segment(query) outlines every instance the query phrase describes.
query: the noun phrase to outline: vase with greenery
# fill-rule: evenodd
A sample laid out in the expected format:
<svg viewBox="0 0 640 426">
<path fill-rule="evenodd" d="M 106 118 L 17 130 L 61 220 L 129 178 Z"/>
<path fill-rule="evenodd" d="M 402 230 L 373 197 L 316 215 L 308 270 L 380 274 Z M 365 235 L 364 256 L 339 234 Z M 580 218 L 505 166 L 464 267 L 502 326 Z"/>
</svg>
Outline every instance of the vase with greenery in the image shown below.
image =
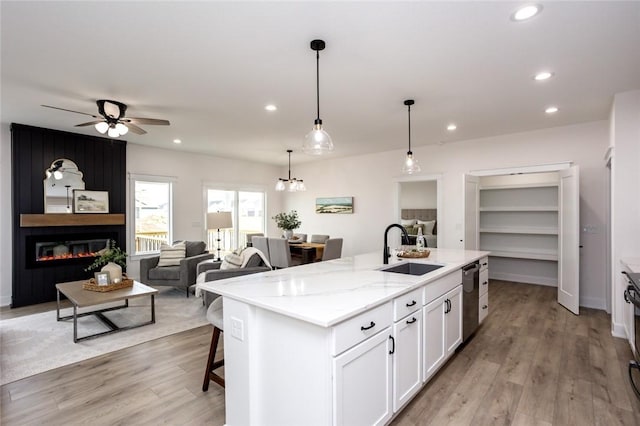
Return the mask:
<svg viewBox="0 0 640 426">
<path fill-rule="evenodd" d="M 299 218 L 296 210 L 293 210 L 288 213 L 284 212 L 279 213 L 272 218 L 276 221 L 278 228 L 284 230 L 286 238 L 290 239 L 293 233 L 293 231 L 301 226 L 301 222 Z"/>
<path fill-rule="evenodd" d="M 95 258 L 94 262 L 85 269 L 85 271 L 90 271 L 101 267 L 111 263 L 118 265 L 122 268 L 126 268 L 126 263 L 127 253 L 117 246 L 115 240 L 109 240 L 108 246 L 98 252 L 99 256 Z"/>
</svg>

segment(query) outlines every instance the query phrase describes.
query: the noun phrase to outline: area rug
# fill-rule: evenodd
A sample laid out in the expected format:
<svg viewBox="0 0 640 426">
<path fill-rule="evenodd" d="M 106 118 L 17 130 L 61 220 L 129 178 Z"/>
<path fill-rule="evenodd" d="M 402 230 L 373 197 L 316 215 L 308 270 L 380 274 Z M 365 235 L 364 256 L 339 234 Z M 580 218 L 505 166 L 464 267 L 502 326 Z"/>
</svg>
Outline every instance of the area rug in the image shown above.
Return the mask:
<svg viewBox="0 0 640 426">
<path fill-rule="evenodd" d="M 67 365 L 207 324 L 205 308 L 200 298 L 192 297 L 186 298 L 185 293 L 173 288 L 160 288 L 155 300 L 156 316 L 156 323 L 75 343 L 73 341 L 73 320 L 56 322 L 56 310 L 52 311 L 0 321 L 0 386 L 8 383 L 52 369 Z M 129 308 L 107 312 L 104 314 L 120 327 L 150 321 L 150 297 L 129 300 Z M 108 329 L 92 315 L 78 318 L 78 337 Z M 72 314 L 72 308 L 66 308 L 61 311 L 62 316 Z"/>
</svg>

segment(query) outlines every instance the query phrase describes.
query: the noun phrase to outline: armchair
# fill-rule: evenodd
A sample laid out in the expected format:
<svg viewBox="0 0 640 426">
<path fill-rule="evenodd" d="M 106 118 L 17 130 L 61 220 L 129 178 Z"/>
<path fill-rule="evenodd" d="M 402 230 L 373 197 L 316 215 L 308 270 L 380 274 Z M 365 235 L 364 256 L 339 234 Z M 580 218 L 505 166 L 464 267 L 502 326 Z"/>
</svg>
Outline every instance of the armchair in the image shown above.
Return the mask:
<svg viewBox="0 0 640 426">
<path fill-rule="evenodd" d="M 259 255 L 253 254 L 244 267 L 228 269 L 219 269 L 223 261 L 205 261 L 200 263 L 197 267 L 198 283 L 213 281 L 240 276 L 270 271 L 271 267 L 265 263 Z M 203 296 L 203 303 L 207 306 L 220 295 L 208 291 L 204 291 Z"/>
<path fill-rule="evenodd" d="M 195 284 L 197 275 L 196 270 L 199 263 L 205 260 L 213 258 L 213 254 L 206 252 L 206 244 L 202 241 L 185 241 L 185 258 L 179 261 L 179 265 L 158 267 L 160 256 L 156 256 L 140 259 L 140 281 L 145 284 L 152 286 L 171 286 L 180 288 L 185 290 L 188 298 L 191 285 Z"/>
</svg>

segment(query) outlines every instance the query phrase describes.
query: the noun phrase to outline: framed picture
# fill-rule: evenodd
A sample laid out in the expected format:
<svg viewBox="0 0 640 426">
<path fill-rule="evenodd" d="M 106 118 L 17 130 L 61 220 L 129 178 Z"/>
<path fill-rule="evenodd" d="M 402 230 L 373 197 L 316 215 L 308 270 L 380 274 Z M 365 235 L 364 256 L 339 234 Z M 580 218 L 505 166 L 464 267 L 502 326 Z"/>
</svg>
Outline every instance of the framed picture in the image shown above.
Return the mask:
<svg viewBox="0 0 640 426">
<path fill-rule="evenodd" d="M 316 198 L 316 213 L 325 214 L 353 214 L 353 197 L 332 197 L 328 198 Z"/>
<path fill-rule="evenodd" d="M 109 213 L 109 204 L 108 191 L 93 191 L 74 189 L 73 192 L 73 213 Z"/>
<path fill-rule="evenodd" d="M 110 275 L 110 273 L 105 271 L 106 272 L 97 272 L 94 274 L 94 278 L 97 285 L 101 286 L 105 286 L 111 284 Z"/>
</svg>

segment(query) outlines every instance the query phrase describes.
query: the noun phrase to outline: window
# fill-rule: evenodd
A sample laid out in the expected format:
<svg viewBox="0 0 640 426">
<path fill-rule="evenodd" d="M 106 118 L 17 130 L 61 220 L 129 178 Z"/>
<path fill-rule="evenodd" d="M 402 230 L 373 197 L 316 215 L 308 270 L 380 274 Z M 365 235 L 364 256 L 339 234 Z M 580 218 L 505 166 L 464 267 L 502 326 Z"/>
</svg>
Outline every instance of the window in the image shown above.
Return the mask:
<svg viewBox="0 0 640 426">
<path fill-rule="evenodd" d="M 246 247 L 247 239 L 247 234 L 256 233 L 264 233 L 265 227 L 265 193 L 257 191 L 226 190 L 206 188 L 206 212 L 231 211 L 233 227 L 229 229 L 220 229 L 220 245 L 221 253 L 227 253 L 237 248 Z M 209 251 L 217 250 L 218 229 L 207 230 L 207 240 Z"/>
<path fill-rule="evenodd" d="M 162 243 L 171 243 L 173 235 L 172 228 L 173 203 L 172 190 L 174 178 L 151 176 L 131 176 L 130 183 L 131 205 L 134 209 L 132 229 L 131 255 L 159 252 Z"/>
</svg>

